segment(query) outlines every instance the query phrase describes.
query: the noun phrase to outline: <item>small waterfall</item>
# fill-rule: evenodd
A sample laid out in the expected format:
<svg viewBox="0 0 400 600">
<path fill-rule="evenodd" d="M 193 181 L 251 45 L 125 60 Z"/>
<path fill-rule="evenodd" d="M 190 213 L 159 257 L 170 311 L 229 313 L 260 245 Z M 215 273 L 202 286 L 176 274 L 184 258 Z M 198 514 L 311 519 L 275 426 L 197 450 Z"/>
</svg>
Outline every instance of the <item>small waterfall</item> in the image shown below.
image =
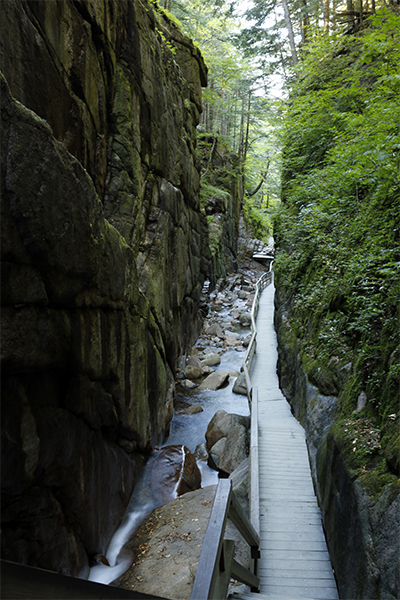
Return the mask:
<svg viewBox="0 0 400 600">
<path fill-rule="evenodd" d="M 108 584 L 121 576 L 131 566 L 133 557 L 124 546 L 129 540 L 140 525 L 154 509 L 176 498 L 178 488 L 182 478 L 184 470 L 185 455 L 184 446 L 166 446 L 159 451 L 155 451 L 148 461 L 136 485 L 121 524 L 114 534 L 107 549 L 106 556 L 110 566 L 99 564 L 91 568 L 88 579 L 99 583 Z M 178 477 L 176 471 L 176 456 L 181 456 L 181 466 Z"/>
</svg>

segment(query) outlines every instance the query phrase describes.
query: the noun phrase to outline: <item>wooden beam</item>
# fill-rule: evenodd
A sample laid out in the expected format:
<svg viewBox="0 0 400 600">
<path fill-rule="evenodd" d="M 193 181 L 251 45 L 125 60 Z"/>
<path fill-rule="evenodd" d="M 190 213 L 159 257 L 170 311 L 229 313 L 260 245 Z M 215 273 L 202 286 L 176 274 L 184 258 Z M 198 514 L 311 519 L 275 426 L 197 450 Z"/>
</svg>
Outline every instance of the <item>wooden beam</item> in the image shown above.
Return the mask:
<svg viewBox="0 0 400 600">
<path fill-rule="evenodd" d="M 162 598 L 131 590 L 126 590 L 45 570 L 29 566 L 1 560 L 1 598 L 9 600 L 83 600 L 98 599 L 111 600 L 140 600 L 166 600 Z"/>
<path fill-rule="evenodd" d="M 231 572 L 232 577 L 245 584 L 251 587 L 253 591 L 260 591 L 260 578 L 252 573 L 234 560 L 233 560 Z"/>
<path fill-rule="evenodd" d="M 260 542 L 260 538 L 258 534 L 255 530 L 236 497 L 234 493 L 232 493 L 231 504 L 229 511 L 229 517 L 237 528 L 248 544 L 253 548 L 259 548 Z"/>
<path fill-rule="evenodd" d="M 222 550 L 219 562 L 219 568 L 216 572 L 215 580 L 211 590 L 211 594 L 208 598 L 208 600 L 217 600 L 226 599 L 231 575 L 235 544 L 233 540 L 223 540 Z"/>
<path fill-rule="evenodd" d="M 210 517 L 205 536 L 190 599 L 191 600 L 208 600 L 212 598 L 213 589 L 217 580 L 225 530 L 232 493 L 232 481 L 229 479 L 220 479 L 217 488 Z"/>
<path fill-rule="evenodd" d="M 252 388 L 251 428 L 250 451 L 250 519 L 251 523 L 258 535 L 260 534 L 260 518 L 259 483 L 259 459 L 258 436 L 258 387 L 256 386 Z"/>
</svg>

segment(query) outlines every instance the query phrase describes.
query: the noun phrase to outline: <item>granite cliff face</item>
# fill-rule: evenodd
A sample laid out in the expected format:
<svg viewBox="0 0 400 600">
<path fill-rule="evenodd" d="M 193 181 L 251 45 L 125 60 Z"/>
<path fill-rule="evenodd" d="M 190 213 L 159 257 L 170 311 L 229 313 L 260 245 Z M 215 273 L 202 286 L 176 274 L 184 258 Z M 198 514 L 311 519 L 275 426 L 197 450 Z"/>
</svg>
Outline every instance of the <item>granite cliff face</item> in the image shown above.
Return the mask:
<svg viewBox="0 0 400 600">
<path fill-rule="evenodd" d="M 103 552 L 128 503 L 146 453 L 167 433 L 173 409 L 174 368 L 176 357 L 188 351 L 199 330 L 198 302 L 209 259 L 206 219 L 200 214 L 198 165 L 195 157 L 196 127 L 201 109 L 201 86 L 206 84 L 206 69 L 197 48 L 147 2 L 122 0 L 14 1 L 1 3 L 2 132 L 1 136 L 2 260 L 2 540 L 3 558 L 75 575 L 87 573 L 88 555 Z"/>
</svg>

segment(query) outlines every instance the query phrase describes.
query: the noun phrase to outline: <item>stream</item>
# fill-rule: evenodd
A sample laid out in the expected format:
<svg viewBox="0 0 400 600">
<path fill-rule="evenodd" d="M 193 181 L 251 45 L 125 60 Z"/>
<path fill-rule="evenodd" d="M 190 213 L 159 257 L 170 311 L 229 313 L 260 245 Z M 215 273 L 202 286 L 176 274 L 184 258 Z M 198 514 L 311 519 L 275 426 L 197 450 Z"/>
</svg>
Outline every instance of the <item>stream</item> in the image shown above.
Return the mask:
<svg viewBox="0 0 400 600">
<path fill-rule="evenodd" d="M 121 524 L 111 539 L 106 554 L 106 558 L 110 566 L 103 564 L 97 564 L 91 568 L 88 579 L 99 583 L 108 584 L 120 577 L 131 566 L 132 558 L 123 547 L 144 520 L 148 517 L 153 510 L 175 498 L 179 482 L 174 486 L 165 486 L 170 490 L 167 494 L 160 492 L 160 479 L 163 485 L 166 471 L 161 449 L 152 453 L 137 483 Z M 194 414 L 186 414 L 178 407 L 174 412 L 169 435 L 162 447 L 174 445 L 186 445 L 193 454 L 198 445 L 205 443 L 205 435 L 209 422 L 217 411 L 222 409 L 228 412 L 246 416 L 250 414 L 247 397 L 233 392 L 232 390 L 236 377 L 230 376 L 228 386 L 215 391 L 183 388 L 177 383 L 177 392 L 189 404 L 199 404 L 203 410 Z M 216 338 L 209 340 L 205 337 L 197 340 L 195 348 L 212 352 L 219 351 L 221 363 L 213 367 L 214 370 L 240 372 L 246 349 L 242 346 L 224 349 L 216 346 Z M 249 311 L 250 307 L 242 300 L 235 298 L 230 292 L 229 300 L 230 308 L 222 308 L 221 304 L 217 304 L 214 311 L 209 314 L 207 318 L 217 322 L 225 332 L 238 334 L 242 340 L 249 334 L 250 329 L 241 327 L 239 323 L 234 323 L 230 314 L 234 309 L 242 312 Z M 199 459 L 197 463 L 202 477 L 201 488 L 218 483 L 218 472 L 208 467 L 206 461 Z M 226 294 L 215 295 L 215 299 L 226 300 Z"/>
</svg>

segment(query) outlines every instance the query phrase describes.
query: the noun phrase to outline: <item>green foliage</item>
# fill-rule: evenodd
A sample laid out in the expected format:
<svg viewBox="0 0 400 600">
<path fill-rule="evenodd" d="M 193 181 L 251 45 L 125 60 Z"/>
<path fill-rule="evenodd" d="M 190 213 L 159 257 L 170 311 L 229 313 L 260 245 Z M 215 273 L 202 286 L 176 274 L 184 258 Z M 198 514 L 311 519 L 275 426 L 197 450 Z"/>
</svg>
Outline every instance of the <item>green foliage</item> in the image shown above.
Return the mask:
<svg viewBox="0 0 400 600">
<path fill-rule="evenodd" d="M 398 411 L 399 373 L 399 323 L 398 300 L 400 296 L 399 228 L 400 196 L 400 18 L 387 9 L 370 19 L 369 27 L 357 35 L 323 37 L 309 44 L 289 101 L 283 160 L 283 204 L 274 215 L 275 237 L 279 250 L 275 264 L 276 278 L 290 300 L 293 326 L 303 345 L 303 352 L 318 364 L 327 364 L 343 378 L 338 369 L 346 362 L 351 365 L 341 393 L 341 412 L 349 416 L 357 405 L 357 398 L 361 391 L 366 391 L 368 402 L 364 410 L 378 425 L 390 414 Z"/>
<path fill-rule="evenodd" d="M 263 241 L 268 242 L 268 238 L 272 235 L 272 223 L 270 215 L 266 213 L 266 211 L 256 206 L 249 198 L 245 198 L 243 205 L 242 211 L 245 222 L 248 228 L 252 232 L 252 236 Z"/>
<path fill-rule="evenodd" d="M 200 204 L 202 208 L 206 207 L 211 197 L 226 202 L 230 199 L 230 193 L 225 189 L 220 188 L 215 186 L 208 183 L 202 183 L 200 193 Z"/>
</svg>

